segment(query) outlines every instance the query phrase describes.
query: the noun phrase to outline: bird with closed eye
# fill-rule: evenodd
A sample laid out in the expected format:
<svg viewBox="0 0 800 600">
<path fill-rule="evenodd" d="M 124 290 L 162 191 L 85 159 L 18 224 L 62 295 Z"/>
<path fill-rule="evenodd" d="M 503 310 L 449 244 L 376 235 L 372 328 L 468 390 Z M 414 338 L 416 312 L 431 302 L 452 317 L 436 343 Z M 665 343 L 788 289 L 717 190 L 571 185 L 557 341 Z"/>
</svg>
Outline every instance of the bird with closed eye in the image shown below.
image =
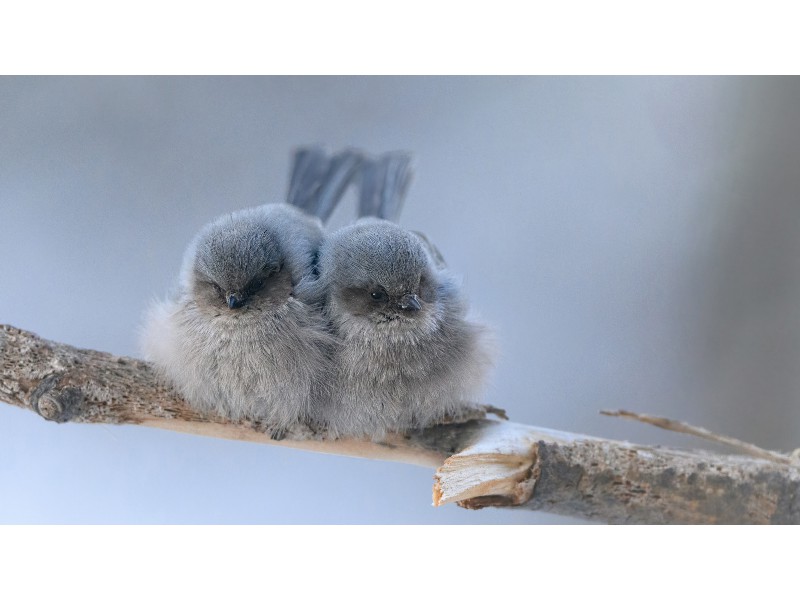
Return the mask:
<svg viewBox="0 0 800 600">
<path fill-rule="evenodd" d="M 308 420 L 314 406 L 327 398 L 332 377 L 332 355 L 336 342 L 308 284 L 315 279 L 316 259 L 324 235 L 320 220 L 291 205 L 320 206 L 306 195 L 336 197 L 343 193 L 356 163 L 316 152 L 312 156 L 315 167 L 309 170 L 309 154 L 296 153 L 288 204 L 268 204 L 231 213 L 209 223 L 196 236 L 186 251 L 177 289 L 169 299 L 155 303 L 146 314 L 140 342 L 145 358 L 153 362 L 158 372 L 196 409 L 234 420 L 253 419 L 267 423 L 277 438 L 288 428 Z"/>
</svg>

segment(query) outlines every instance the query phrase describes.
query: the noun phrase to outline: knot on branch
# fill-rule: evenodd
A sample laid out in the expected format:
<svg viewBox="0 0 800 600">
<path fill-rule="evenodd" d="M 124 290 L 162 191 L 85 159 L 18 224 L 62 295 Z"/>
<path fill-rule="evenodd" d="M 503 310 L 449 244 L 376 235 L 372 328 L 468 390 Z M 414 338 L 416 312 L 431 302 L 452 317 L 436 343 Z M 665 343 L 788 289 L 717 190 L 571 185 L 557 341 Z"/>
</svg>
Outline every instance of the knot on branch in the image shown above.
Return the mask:
<svg viewBox="0 0 800 600">
<path fill-rule="evenodd" d="M 61 423 L 70 421 L 77 412 L 83 396 L 82 392 L 76 387 L 65 387 L 59 390 L 58 385 L 61 379 L 61 375 L 52 374 L 44 378 L 41 383 L 33 392 L 30 400 L 32 408 L 41 416 L 50 421 Z"/>
</svg>

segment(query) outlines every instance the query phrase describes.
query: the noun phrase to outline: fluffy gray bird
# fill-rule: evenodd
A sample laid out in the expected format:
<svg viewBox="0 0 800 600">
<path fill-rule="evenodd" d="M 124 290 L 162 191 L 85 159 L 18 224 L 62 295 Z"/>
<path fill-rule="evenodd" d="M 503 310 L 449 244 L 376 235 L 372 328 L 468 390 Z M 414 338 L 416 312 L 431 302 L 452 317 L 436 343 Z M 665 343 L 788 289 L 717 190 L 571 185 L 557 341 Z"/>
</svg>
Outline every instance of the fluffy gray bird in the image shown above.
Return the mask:
<svg viewBox="0 0 800 600">
<path fill-rule="evenodd" d="M 332 436 L 368 436 L 379 440 L 386 432 L 421 428 L 476 409 L 493 358 L 487 328 L 466 318 L 466 306 L 458 284 L 435 249 L 425 238 L 388 221 L 367 217 L 330 235 L 320 249 L 319 284 L 326 292 L 326 313 L 340 340 L 336 355 L 337 375 L 330 402 L 324 405 L 318 419 L 327 425 Z M 363 164 L 360 211 L 396 217 L 410 176 L 407 155 L 393 154 Z"/>
<path fill-rule="evenodd" d="M 308 421 L 313 406 L 324 401 L 329 391 L 332 349 L 336 342 L 312 294 L 317 252 L 324 237 L 320 221 L 287 204 L 269 204 L 224 215 L 201 229 L 186 251 L 177 291 L 171 298 L 153 305 L 146 316 L 141 339 L 143 354 L 194 408 L 235 420 L 256 419 L 269 423 L 276 437 L 296 423 Z M 321 197 L 338 199 L 354 171 L 351 162 L 316 155 L 315 164 L 326 168 L 309 171 L 299 152 L 295 157 L 289 200 L 293 204 L 310 207 Z"/>
</svg>

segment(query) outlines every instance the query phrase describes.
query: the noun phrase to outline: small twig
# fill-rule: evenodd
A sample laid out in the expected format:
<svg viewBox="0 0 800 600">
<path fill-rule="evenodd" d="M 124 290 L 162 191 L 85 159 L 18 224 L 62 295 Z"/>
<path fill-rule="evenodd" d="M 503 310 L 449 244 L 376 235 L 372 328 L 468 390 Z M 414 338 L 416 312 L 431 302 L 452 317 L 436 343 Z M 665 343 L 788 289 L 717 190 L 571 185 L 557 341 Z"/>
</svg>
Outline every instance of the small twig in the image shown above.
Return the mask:
<svg viewBox="0 0 800 600">
<path fill-rule="evenodd" d="M 783 464 L 796 464 L 792 457 L 778 452 L 767 450 L 752 444 L 730 437 L 714 433 L 706 429 L 683 422 L 661 417 L 637 413 L 625 410 L 600 410 L 601 415 L 626 418 L 655 426 L 663 429 L 686 434 L 723 444 L 736 449 L 745 454 Z"/>
</svg>

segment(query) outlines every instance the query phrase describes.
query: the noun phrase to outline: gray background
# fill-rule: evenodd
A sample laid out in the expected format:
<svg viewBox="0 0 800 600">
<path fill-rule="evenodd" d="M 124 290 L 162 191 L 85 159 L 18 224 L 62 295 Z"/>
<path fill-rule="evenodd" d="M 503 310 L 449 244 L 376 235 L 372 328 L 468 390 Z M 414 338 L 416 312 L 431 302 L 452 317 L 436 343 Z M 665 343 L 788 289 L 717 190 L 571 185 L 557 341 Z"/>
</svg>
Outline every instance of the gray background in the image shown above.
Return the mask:
<svg viewBox="0 0 800 600">
<path fill-rule="evenodd" d="M 598 409 L 620 407 L 675 417 L 776 450 L 799 447 L 800 306 L 800 79 L 790 78 L 5 78 L 0 81 L 0 319 L 46 338 L 121 354 L 137 355 L 136 330 L 146 304 L 173 285 L 185 245 L 202 225 L 222 213 L 284 197 L 292 147 L 320 141 L 333 149 L 352 145 L 374 152 L 403 148 L 415 152 L 416 172 L 401 224 L 427 232 L 462 278 L 473 308 L 496 329 L 501 354 L 486 400 L 507 409 L 515 421 L 647 443 L 701 445 L 688 438 L 598 416 Z M 471 512 L 430 506 L 432 471 L 418 467 L 322 455 L 133 427 L 54 425 L 22 410 L 0 404 L 0 523 L 549 523 L 573 520 L 508 510 Z M 355 210 L 352 194 L 334 217 L 334 225 L 345 224 Z"/>
</svg>

